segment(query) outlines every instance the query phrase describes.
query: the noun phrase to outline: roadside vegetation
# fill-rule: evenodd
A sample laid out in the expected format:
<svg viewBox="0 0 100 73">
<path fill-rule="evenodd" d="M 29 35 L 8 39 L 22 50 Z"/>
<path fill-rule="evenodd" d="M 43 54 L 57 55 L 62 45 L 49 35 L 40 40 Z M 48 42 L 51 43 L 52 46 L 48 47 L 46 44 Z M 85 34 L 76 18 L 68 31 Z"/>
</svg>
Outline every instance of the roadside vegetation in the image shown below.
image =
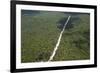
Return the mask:
<svg viewBox="0 0 100 73">
<path fill-rule="evenodd" d="M 72 15 L 72 19 L 68 22 L 71 23 L 67 25 L 69 25 L 64 32 L 64 34 L 63 34 L 61 42 L 58 50 L 57 51 L 56 56 L 55 54 L 54 60 L 56 61 L 60 60 L 60 61 L 64 60 L 62 61 L 67 60 L 82 60 L 89 59 L 90 57 L 90 20 L 89 16 L 90 18 L 89 14 L 78 14 L 76 15 Z"/>
</svg>

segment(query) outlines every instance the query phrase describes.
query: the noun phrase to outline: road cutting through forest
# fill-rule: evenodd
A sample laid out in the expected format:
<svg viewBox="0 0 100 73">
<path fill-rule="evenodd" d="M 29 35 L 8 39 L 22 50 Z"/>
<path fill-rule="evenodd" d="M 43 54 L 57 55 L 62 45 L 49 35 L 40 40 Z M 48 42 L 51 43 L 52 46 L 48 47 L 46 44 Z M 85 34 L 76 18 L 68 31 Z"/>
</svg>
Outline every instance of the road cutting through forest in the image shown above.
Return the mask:
<svg viewBox="0 0 100 73">
<path fill-rule="evenodd" d="M 53 60 L 54 57 L 58 48 L 61 41 L 62 36 L 65 29 L 67 25 L 69 20 L 70 20 L 71 16 L 68 16 L 68 17 L 63 27 L 62 31 L 61 31 L 58 39 L 55 47 L 54 48 L 53 52 L 50 57 L 48 61 L 48 62 L 52 60 Z"/>
</svg>

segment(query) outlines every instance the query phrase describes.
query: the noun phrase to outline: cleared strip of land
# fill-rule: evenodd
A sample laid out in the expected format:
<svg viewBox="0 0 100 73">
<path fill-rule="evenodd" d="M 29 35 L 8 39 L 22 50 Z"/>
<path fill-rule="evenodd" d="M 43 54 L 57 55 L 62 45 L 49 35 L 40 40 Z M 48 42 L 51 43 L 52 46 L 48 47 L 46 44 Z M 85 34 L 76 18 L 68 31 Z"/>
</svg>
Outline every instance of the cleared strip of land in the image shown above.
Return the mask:
<svg viewBox="0 0 100 73">
<path fill-rule="evenodd" d="M 65 23 L 63 28 L 60 34 L 57 42 L 55 47 L 54 48 L 53 52 L 48 61 L 54 60 L 53 59 L 53 58 L 55 55 L 60 43 L 62 36 L 67 24 L 68 24 L 69 19 L 70 21 L 71 16 L 68 16 L 68 18 Z"/>
</svg>

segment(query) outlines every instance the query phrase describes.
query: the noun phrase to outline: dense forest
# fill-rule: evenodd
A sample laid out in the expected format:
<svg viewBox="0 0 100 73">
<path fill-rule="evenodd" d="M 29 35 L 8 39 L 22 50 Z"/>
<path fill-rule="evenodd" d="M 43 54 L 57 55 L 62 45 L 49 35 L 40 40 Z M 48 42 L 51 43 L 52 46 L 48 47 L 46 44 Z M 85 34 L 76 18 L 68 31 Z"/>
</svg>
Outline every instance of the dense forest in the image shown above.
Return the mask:
<svg viewBox="0 0 100 73">
<path fill-rule="evenodd" d="M 26 10 L 22 10 L 21 13 L 21 62 L 35 62 L 48 61 L 48 60 L 50 57 L 56 44 L 60 33 L 63 28 L 64 25 L 66 20 L 67 20 L 68 16 L 72 16 L 71 17 L 68 23 L 61 39 L 61 41 L 55 56 L 54 55 L 54 59 L 51 61 L 59 61 L 76 60 L 85 60 L 90 58 L 90 15 L 87 13 L 78 13 L 62 12 L 44 11 L 38 11 Z"/>
</svg>

